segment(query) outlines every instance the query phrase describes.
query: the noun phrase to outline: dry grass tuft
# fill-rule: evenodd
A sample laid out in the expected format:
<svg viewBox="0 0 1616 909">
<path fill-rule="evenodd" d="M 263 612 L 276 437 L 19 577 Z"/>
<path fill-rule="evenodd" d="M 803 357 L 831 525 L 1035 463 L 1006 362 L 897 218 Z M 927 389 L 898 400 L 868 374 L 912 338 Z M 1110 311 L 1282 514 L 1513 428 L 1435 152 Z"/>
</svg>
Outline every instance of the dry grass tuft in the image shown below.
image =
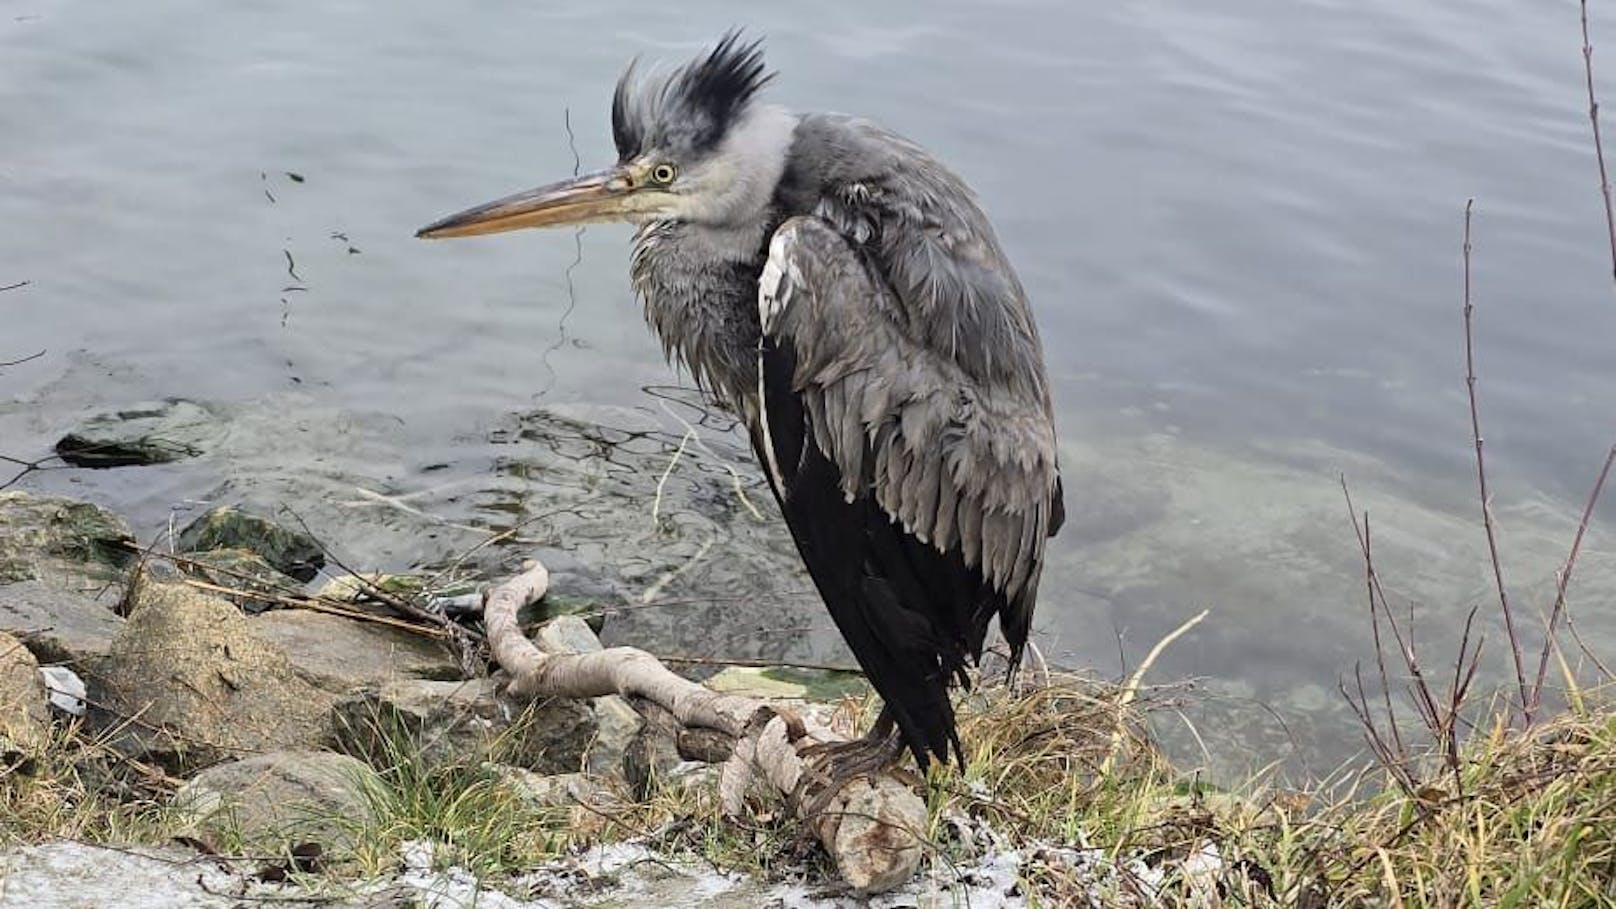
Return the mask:
<svg viewBox="0 0 1616 909">
<path fill-rule="evenodd" d="M 179 784 L 158 768 L 124 758 L 110 746 L 110 735 L 90 736 L 79 722 L 54 727 L 51 739 L 41 753 L 26 761 L 0 765 L 0 845 L 7 846 L 66 839 L 100 842 L 155 843 L 168 839 L 177 829 L 166 803 Z"/>
</svg>

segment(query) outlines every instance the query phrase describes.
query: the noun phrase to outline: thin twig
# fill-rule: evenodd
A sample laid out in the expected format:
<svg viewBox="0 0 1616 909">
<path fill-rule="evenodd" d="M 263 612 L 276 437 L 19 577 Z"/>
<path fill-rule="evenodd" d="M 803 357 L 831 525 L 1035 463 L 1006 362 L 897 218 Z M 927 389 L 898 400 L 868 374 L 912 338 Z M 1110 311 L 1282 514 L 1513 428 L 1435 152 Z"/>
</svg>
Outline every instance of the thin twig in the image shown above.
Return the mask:
<svg viewBox="0 0 1616 909">
<path fill-rule="evenodd" d="M 0 286 L 0 292 L 14 290 L 28 285 L 32 282 L 26 280 L 7 285 Z"/>
<path fill-rule="evenodd" d="M 855 667 L 796 662 L 784 662 L 776 660 L 732 659 L 708 657 L 674 656 L 658 654 L 658 658 L 664 662 L 688 665 L 768 669 L 781 668 L 863 675 L 863 670 Z"/>
<path fill-rule="evenodd" d="M 1465 205 L 1462 254 L 1463 278 L 1463 310 L 1467 391 L 1476 459 L 1479 494 L 1489 556 L 1514 666 L 1523 719 L 1530 727 L 1535 712 L 1526 683 L 1522 649 L 1513 619 L 1498 548 L 1483 450 L 1484 442 L 1479 423 L 1474 362 L 1473 325 L 1473 305 L 1471 289 L 1472 213 L 1474 198 L 1468 200 Z"/>
<path fill-rule="evenodd" d="M 660 510 L 663 502 L 666 483 L 682 457 L 694 432 L 687 431 L 684 435 L 657 483 L 651 513 L 653 527 L 659 527 Z"/>
<path fill-rule="evenodd" d="M 21 358 L 9 361 L 0 361 L 0 368 L 10 367 L 20 365 L 43 357 L 47 352 L 44 348 L 35 353 Z"/>
<path fill-rule="evenodd" d="M 49 462 L 55 460 L 61 460 L 59 456 L 54 454 L 32 461 L 28 461 L 0 454 L 0 462 L 16 465 L 22 469 L 5 481 L 0 483 L 0 492 L 20 482 L 23 478 L 36 471 L 63 469 L 61 466 L 51 467 L 44 466 Z"/>
<path fill-rule="evenodd" d="M 1616 281 L 1616 213 L 1613 209 L 1611 188 L 1605 161 L 1599 119 L 1599 106 L 1595 92 L 1592 61 L 1593 49 L 1591 42 L 1587 0 L 1581 0 L 1580 7 L 1581 29 L 1583 44 L 1582 50 L 1588 105 L 1588 111 L 1593 137 L 1612 260 L 1612 278 Z"/>
<path fill-rule="evenodd" d="M 1616 444 L 1609 451 L 1586 503 L 1566 561 L 1558 573 L 1556 596 L 1547 622 L 1539 666 L 1531 694 L 1531 706 L 1535 709 L 1539 704 L 1550 653 L 1555 640 L 1556 627 L 1565 608 L 1567 590 L 1581 546 L 1595 508 L 1616 458 Z"/>
<path fill-rule="evenodd" d="M 1391 733 L 1400 755 L 1406 753 L 1400 734 L 1398 722 L 1391 697 L 1389 679 L 1384 660 L 1384 651 L 1380 631 L 1379 610 L 1376 605 L 1376 594 L 1378 579 L 1373 563 L 1369 530 L 1369 514 L 1365 510 L 1360 528 L 1344 472 L 1339 478 L 1360 545 L 1364 561 L 1366 590 L 1368 597 L 1373 639 L 1384 702 Z"/>
<path fill-rule="evenodd" d="M 1124 737 L 1123 719 L 1126 708 L 1136 697 L 1143 677 L 1166 648 L 1205 619 L 1211 610 L 1204 609 L 1170 632 L 1155 644 L 1125 682 L 1115 702 L 1116 724 L 1112 734 L 1109 752 L 1102 766 L 1102 775 L 1108 772 L 1121 745 Z"/>
</svg>

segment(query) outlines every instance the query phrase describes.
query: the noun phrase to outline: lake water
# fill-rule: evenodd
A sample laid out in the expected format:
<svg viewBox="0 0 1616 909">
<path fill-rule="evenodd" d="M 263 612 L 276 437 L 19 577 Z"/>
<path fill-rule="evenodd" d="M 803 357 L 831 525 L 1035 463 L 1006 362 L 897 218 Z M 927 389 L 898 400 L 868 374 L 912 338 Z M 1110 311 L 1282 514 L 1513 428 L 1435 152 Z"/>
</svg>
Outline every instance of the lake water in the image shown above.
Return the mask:
<svg viewBox="0 0 1616 909">
<path fill-rule="evenodd" d="M 978 189 L 1035 303 L 1055 384 L 1072 521 L 1054 546 L 1037 628 L 1050 659 L 1115 675 L 1200 608 L 1211 616 L 1161 657 L 1151 678 L 1196 677 L 1229 711 L 1201 724 L 1267 756 L 1333 761 L 1359 741 L 1334 686 L 1369 651 L 1360 560 L 1337 480 L 1345 471 L 1374 522 L 1378 564 L 1399 603 L 1415 601 L 1430 662 L 1442 663 L 1466 608 L 1479 603 L 1495 670 L 1503 654 L 1482 546 L 1464 392 L 1459 253 L 1464 200 L 1476 198 L 1474 274 L 1482 412 L 1510 582 L 1529 618 L 1543 608 L 1595 469 L 1616 434 L 1616 300 L 1586 114 L 1576 3 L 1409 4 L 1400 0 L 832 3 L 748 10 L 717 4 L 339 2 L 321 5 L 13 0 L 0 15 L 0 284 L 32 283 L 0 294 L 0 362 L 44 350 L 43 358 L 0 370 L 0 454 L 32 459 L 87 414 L 174 395 L 212 402 L 232 419 L 228 442 L 199 462 L 155 469 L 35 473 L 24 487 L 91 496 L 126 511 L 149 539 L 205 502 L 236 499 L 301 507 L 353 561 L 395 569 L 443 557 L 561 497 L 587 510 L 602 495 L 645 516 L 643 529 L 613 535 L 575 513 L 567 533 L 534 521 L 532 543 L 614 569 L 666 602 L 613 620 L 612 635 L 687 655 L 835 661 L 837 642 L 772 522 L 706 514 L 706 538 L 652 520 L 661 473 L 685 483 L 681 508 L 697 514 L 701 488 L 727 489 L 727 460 L 751 471 L 718 422 L 676 463 L 673 452 L 697 412 L 654 391 L 673 382 L 626 283 L 626 227 L 423 244 L 411 232 L 447 211 L 573 172 L 565 116 L 586 169 L 612 157 L 606 114 L 614 78 L 632 54 L 680 61 L 737 22 L 767 36 L 775 99 L 799 109 L 838 109 L 876 117 L 934 149 Z M 531 423 L 558 408 L 660 429 L 620 470 L 566 472 L 599 438 L 544 445 Z M 1616 643 L 1616 551 L 1596 529 L 1572 599 L 1585 638 L 1595 647 Z M 1616 99 L 1616 12 L 1595 11 L 1603 83 Z"/>
</svg>

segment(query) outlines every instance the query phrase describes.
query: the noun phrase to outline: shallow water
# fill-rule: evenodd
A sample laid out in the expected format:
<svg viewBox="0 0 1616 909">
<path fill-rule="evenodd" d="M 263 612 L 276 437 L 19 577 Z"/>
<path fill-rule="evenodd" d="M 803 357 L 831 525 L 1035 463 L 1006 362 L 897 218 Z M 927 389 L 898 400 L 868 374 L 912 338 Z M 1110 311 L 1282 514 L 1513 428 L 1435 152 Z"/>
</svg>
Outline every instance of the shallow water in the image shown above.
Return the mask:
<svg viewBox="0 0 1616 909">
<path fill-rule="evenodd" d="M 878 117 L 936 150 L 978 188 L 1033 298 L 1055 382 L 1073 522 L 1056 543 L 1038 627 L 1050 658 L 1114 674 L 1200 608 L 1212 614 L 1156 664 L 1161 679 L 1194 674 L 1251 723 L 1215 717 L 1236 738 L 1287 736 L 1254 703 L 1274 706 L 1316 761 L 1337 758 L 1357 742 L 1334 685 L 1368 650 L 1360 563 L 1336 479 L 1345 470 L 1374 519 L 1380 566 L 1398 598 L 1418 600 L 1436 654 L 1478 602 L 1494 659 L 1502 654 L 1476 513 L 1463 382 L 1459 253 L 1462 206 L 1475 196 L 1477 338 L 1488 452 L 1512 585 L 1531 611 L 1541 608 L 1601 454 L 1616 434 L 1610 393 L 1616 309 L 1585 111 L 1576 6 L 1481 0 L 1458 7 L 1381 1 L 1030 3 L 825 4 L 752 12 L 780 75 L 773 95 L 793 107 L 843 109 Z M 228 445 L 201 462 L 133 472 L 34 474 L 27 485 L 89 494 L 132 513 L 147 536 L 216 498 L 295 504 L 357 562 L 395 567 L 444 559 L 480 539 L 465 527 L 508 526 L 572 492 L 600 507 L 582 530 L 555 520 L 512 545 L 613 566 L 628 593 L 679 602 L 621 615 L 612 634 L 695 655 L 839 660 L 835 638 L 773 526 L 735 508 L 726 463 L 746 460 L 716 424 L 667 471 L 696 412 L 644 390 L 674 382 L 643 326 L 625 278 L 625 228 L 423 245 L 410 232 L 443 212 L 572 172 L 567 113 L 584 168 L 610 157 L 606 110 L 613 79 L 631 54 L 681 59 L 737 20 L 721 5 L 336 3 L 308 12 L 264 3 L 145 2 L 118 5 L 20 0 L 0 22 L 0 283 L 33 282 L 0 295 L 0 361 L 45 349 L 41 358 L 0 373 L 0 453 L 32 459 L 83 416 L 148 398 L 180 395 L 217 403 L 233 422 Z M 565 475 L 576 453 L 522 427 L 553 405 L 655 426 L 624 471 Z M 1581 630 L 1608 651 L 1616 623 L 1598 608 L 1616 573 L 1609 537 L 1596 531 L 1580 569 Z M 688 489 L 650 520 L 663 471 Z M 1594 42 L 1616 49 L 1616 17 L 1605 17 Z M 353 488 L 396 497 L 383 506 Z"/>
</svg>

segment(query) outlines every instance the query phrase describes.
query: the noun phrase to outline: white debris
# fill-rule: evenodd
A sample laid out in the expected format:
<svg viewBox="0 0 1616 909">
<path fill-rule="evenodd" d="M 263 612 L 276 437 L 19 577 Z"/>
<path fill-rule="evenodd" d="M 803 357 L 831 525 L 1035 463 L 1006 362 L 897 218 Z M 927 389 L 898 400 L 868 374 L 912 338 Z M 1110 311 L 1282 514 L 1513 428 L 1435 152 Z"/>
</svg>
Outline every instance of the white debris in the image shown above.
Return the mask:
<svg viewBox="0 0 1616 909">
<path fill-rule="evenodd" d="M 64 666 L 43 666 L 39 670 L 47 690 L 49 703 L 53 708 L 73 716 L 83 716 L 86 711 L 86 701 L 87 691 L 85 683 L 76 673 Z"/>
</svg>

